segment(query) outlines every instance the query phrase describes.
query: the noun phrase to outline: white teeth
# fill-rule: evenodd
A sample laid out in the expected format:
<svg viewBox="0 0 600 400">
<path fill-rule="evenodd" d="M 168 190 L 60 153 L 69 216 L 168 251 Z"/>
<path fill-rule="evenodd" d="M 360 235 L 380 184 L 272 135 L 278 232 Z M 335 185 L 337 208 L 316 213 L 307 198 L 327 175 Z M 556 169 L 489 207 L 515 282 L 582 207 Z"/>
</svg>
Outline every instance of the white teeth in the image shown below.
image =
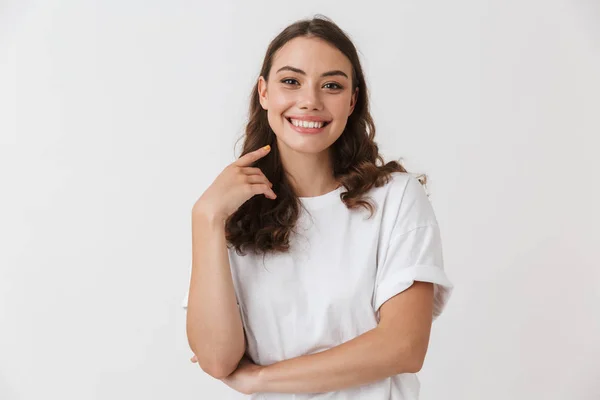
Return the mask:
<svg viewBox="0 0 600 400">
<path fill-rule="evenodd" d="M 291 121 L 295 126 L 309 128 L 320 128 L 323 126 L 324 122 L 304 121 L 297 120 L 293 119 L 290 119 Z"/>
</svg>

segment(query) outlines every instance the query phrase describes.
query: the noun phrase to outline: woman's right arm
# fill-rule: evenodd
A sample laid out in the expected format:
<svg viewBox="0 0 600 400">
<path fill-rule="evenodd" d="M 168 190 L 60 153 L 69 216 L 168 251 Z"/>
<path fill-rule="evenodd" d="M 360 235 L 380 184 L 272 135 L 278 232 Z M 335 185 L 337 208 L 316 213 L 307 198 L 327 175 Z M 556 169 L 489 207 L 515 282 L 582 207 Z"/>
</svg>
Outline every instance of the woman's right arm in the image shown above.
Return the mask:
<svg viewBox="0 0 600 400">
<path fill-rule="evenodd" d="M 213 377 L 220 379 L 234 371 L 245 351 L 245 341 L 243 328 L 235 294 L 225 238 L 225 222 L 218 217 L 201 212 L 193 212 L 192 219 L 192 271 L 189 291 L 186 326 L 188 342 L 202 369 Z"/>
<path fill-rule="evenodd" d="M 251 167 L 254 162 L 268 154 L 271 147 L 266 147 L 246 154 L 225 168 L 198 200 L 192 209 L 192 267 L 188 297 L 186 329 L 189 346 L 195 355 L 201 368 L 215 378 L 221 379 L 234 372 L 245 351 L 245 337 L 239 309 L 237 303 L 230 266 L 225 231 L 225 223 L 229 216 L 251 197 L 260 193 L 271 199 L 276 199 L 271 183 L 259 168 Z"/>
</svg>

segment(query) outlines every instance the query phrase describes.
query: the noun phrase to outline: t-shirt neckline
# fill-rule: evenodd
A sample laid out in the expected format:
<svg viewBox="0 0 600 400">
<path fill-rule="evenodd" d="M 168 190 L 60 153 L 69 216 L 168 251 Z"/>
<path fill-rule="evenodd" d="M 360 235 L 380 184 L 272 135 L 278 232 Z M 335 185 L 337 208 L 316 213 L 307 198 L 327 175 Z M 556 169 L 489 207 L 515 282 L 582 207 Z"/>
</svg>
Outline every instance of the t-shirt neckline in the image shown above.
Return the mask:
<svg viewBox="0 0 600 400">
<path fill-rule="evenodd" d="M 318 196 L 308 197 L 298 197 L 301 202 L 306 208 L 311 209 L 319 208 L 335 202 L 340 201 L 340 193 L 345 189 L 342 184 L 335 189 L 327 193 Z"/>
</svg>

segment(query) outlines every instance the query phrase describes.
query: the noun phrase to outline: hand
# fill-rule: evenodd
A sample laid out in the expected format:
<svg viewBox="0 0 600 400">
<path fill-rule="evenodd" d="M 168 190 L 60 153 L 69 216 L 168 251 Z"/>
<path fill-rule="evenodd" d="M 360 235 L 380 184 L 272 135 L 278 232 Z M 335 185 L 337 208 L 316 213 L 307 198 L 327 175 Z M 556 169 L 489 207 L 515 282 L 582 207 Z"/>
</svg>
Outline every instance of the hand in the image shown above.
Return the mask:
<svg viewBox="0 0 600 400">
<path fill-rule="evenodd" d="M 261 391 L 260 373 L 263 367 L 254 363 L 244 354 L 236 370 L 232 374 L 221 380 L 223 382 L 234 390 L 247 395 L 253 394 Z"/>
<path fill-rule="evenodd" d="M 270 151 L 270 146 L 267 149 L 263 148 L 253 151 L 244 155 L 226 167 L 217 177 L 196 202 L 193 207 L 193 213 L 207 214 L 225 220 L 250 198 L 257 194 L 264 194 L 266 198 L 275 199 L 276 195 L 272 189 L 272 184 L 263 173 L 260 168 L 250 167 L 254 162 L 267 155 Z"/>
<path fill-rule="evenodd" d="M 261 387 L 259 378 L 260 376 L 260 372 L 263 367 L 253 363 L 246 355 L 244 355 L 235 371 L 225 378 L 220 380 L 233 389 L 241 393 L 249 395 L 261 391 L 260 387 Z M 195 354 L 190 360 L 193 363 L 197 362 L 197 358 Z"/>
</svg>

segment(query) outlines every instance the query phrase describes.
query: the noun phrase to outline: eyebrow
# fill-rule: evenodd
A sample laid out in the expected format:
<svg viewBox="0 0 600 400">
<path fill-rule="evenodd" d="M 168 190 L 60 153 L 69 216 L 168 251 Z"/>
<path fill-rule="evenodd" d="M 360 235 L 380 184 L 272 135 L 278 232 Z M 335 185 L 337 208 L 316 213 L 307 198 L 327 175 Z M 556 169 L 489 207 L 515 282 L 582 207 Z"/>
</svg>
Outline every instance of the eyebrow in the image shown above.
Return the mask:
<svg viewBox="0 0 600 400">
<path fill-rule="evenodd" d="M 321 77 L 336 76 L 343 76 L 347 78 L 348 78 L 347 74 L 340 70 L 332 70 L 321 74 Z M 307 73 L 300 69 L 290 66 L 287 65 L 283 67 L 279 69 L 278 69 L 276 73 L 278 73 L 282 71 L 287 70 L 298 73 L 304 75 Z"/>
</svg>

